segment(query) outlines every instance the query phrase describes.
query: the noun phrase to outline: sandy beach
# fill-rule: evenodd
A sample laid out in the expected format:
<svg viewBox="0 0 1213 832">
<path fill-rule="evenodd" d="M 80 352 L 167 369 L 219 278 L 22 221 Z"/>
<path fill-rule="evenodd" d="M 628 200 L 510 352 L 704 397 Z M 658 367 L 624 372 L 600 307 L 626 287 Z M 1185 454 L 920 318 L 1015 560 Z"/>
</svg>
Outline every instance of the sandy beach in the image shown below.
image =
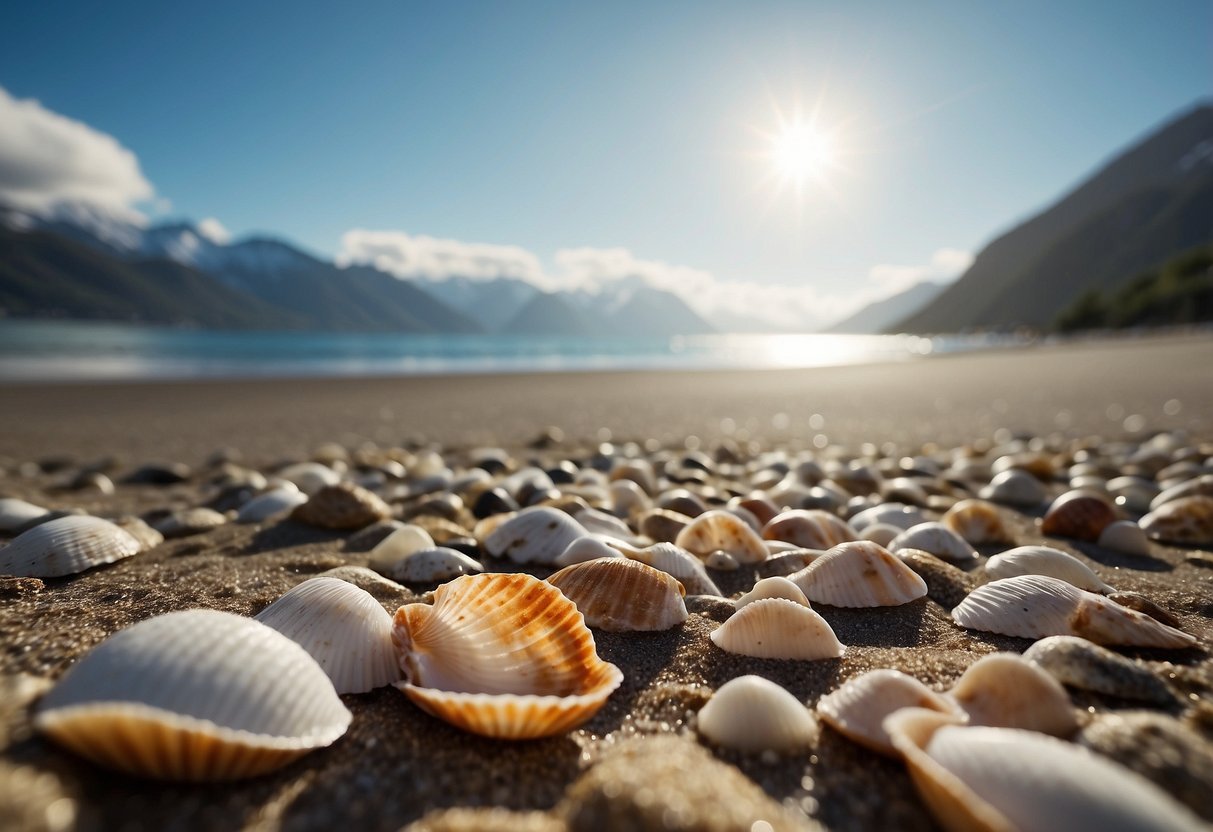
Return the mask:
<svg viewBox="0 0 1213 832">
<path fill-rule="evenodd" d="M 708 637 L 732 609 L 724 600 L 690 599 L 688 620 L 664 633 L 594 633 L 600 656 L 622 668 L 625 681 L 589 723 L 563 736 L 530 742 L 499 742 L 464 733 L 424 713 L 391 687 L 343 698 L 355 719 L 343 739 L 273 774 L 242 782 L 197 786 L 148 781 L 105 771 L 34 735 L 29 720 L 36 696 L 87 651 L 124 626 L 172 610 L 203 606 L 252 616 L 307 577 L 341 566 L 368 564 L 368 552 L 347 533 L 278 520 L 225 526 L 169 540 L 125 561 L 35 587 L 0 584 L 0 827 L 40 829 L 288 830 L 437 828 L 564 829 L 742 829 L 760 817 L 777 829 L 936 829 L 901 763 L 867 751 L 822 724 L 811 748 L 791 755 L 750 754 L 711 747 L 695 737 L 695 713 L 726 680 L 751 672 L 775 681 L 809 706 L 847 680 L 875 668 L 896 668 L 944 691 L 981 655 L 1000 650 L 1022 653 L 1032 641 L 961 629 L 936 597 L 881 609 L 819 608 L 847 650 L 841 659 L 808 662 L 749 658 L 720 651 Z M 1088 437 L 1135 442 L 1168 430 L 1187 448 L 1213 441 L 1213 337 L 1179 336 L 1068 344 L 940 357 L 886 365 L 750 372 L 556 374 L 411 378 L 6 385 L 0 394 L 0 494 L 55 509 L 156 518 L 209 500 L 207 461 L 219 450 L 259 471 L 310 457 L 318 446 L 440 448 L 448 464 L 459 464 L 475 446 L 502 446 L 517 466 L 571 460 L 586 464 L 601 442 L 638 443 L 640 453 L 726 450 L 743 462 L 769 449 L 835 455 L 932 453 L 967 444 L 1041 436 L 1059 460 L 1073 461 L 1071 440 Z M 1045 504 L 1029 509 L 1001 508 L 1017 545 L 1046 542 L 1076 555 L 1116 589 L 1141 594 L 1168 611 L 1198 643 L 1187 650 L 1121 648 L 1169 683 L 1176 697 L 1167 708 L 1071 689 L 1072 704 L 1088 722 L 1143 709 L 1169 717 L 1193 737 L 1190 808 L 1213 822 L 1213 683 L 1212 554 L 1153 542 L 1147 554 L 1125 554 L 1088 543 L 1042 537 L 1037 523 Z M 122 484 L 124 474 L 151 462 L 184 462 L 194 470 L 176 484 Z M 118 483 L 114 493 L 60 488 L 67 479 L 90 465 Z M 426 598 L 431 586 L 373 587 L 385 610 Z M 760 573 L 753 566 L 712 574 L 726 597 L 748 590 Z M 525 571 L 545 579 L 553 569 L 486 557 L 487 571 Z M 451 518 L 468 530 L 476 521 L 461 503 Z M 1051 497 L 1067 489 L 1061 474 L 1045 485 Z M 452 807 L 484 811 L 440 818 L 433 813 Z M 417 507 L 420 498 L 392 502 L 397 513 Z M 1121 762 L 1142 769 L 1131 743 Z M 714 476 L 683 487 L 708 490 Z M 1008 547 L 980 545 L 983 557 Z"/>
</svg>

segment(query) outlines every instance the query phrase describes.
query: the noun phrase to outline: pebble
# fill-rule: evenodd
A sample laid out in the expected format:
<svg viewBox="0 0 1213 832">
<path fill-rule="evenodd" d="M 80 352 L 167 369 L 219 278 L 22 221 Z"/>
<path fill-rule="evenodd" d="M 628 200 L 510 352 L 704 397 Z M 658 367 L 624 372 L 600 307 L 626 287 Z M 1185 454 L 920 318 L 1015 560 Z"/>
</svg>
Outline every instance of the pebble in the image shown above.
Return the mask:
<svg viewBox="0 0 1213 832">
<path fill-rule="evenodd" d="M 356 530 L 390 517 L 391 511 L 387 504 L 374 493 L 351 483 L 344 482 L 333 485 L 324 486 L 311 495 L 307 502 L 294 509 L 290 515 L 292 519 L 305 524 L 331 530 Z"/>
<path fill-rule="evenodd" d="M 1162 706 L 1173 704 L 1176 698 L 1171 688 L 1145 665 L 1081 638 L 1073 636 L 1052 636 L 1036 642 L 1024 653 L 1024 657 L 1039 666 L 1063 684 L 1071 687 L 1126 699 L 1146 701 Z"/>
<path fill-rule="evenodd" d="M 145 484 L 162 486 L 182 483 L 189 480 L 192 473 L 190 467 L 182 463 L 163 464 L 145 465 L 128 474 L 122 481 L 126 484 Z"/>
<path fill-rule="evenodd" d="M 896 553 L 901 560 L 923 579 L 927 586 L 927 596 L 949 610 L 957 606 L 975 588 L 975 581 L 964 571 L 927 552 L 916 549 L 904 549 Z"/>
<path fill-rule="evenodd" d="M 173 512 L 151 524 L 153 529 L 163 535 L 164 539 L 174 539 L 189 536 L 206 532 L 216 527 L 224 525 L 228 522 L 226 516 L 212 509 L 206 508 L 190 508 Z"/>
</svg>

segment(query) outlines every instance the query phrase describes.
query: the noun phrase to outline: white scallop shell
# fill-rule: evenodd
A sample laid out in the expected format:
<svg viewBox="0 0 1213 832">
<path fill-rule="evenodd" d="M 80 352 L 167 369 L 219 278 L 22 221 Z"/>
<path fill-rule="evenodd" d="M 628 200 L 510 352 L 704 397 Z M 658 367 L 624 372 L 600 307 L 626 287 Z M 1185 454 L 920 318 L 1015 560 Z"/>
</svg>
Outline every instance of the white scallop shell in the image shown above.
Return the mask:
<svg viewBox="0 0 1213 832">
<path fill-rule="evenodd" d="M 952 613 L 953 619 L 963 627 L 1025 638 L 1041 638 L 1053 635 L 1077 635 L 1099 644 L 1172 648 L 1186 648 L 1196 643 L 1193 636 L 1163 624 L 1144 614 L 1124 607 L 1100 595 L 1082 590 L 1062 580 L 1041 575 L 1028 575 L 998 580 L 980 587 L 971 593 Z"/>
<path fill-rule="evenodd" d="M 800 588 L 793 582 L 782 576 L 774 576 L 758 580 L 751 590 L 737 599 L 735 603 L 735 609 L 739 610 L 751 603 L 766 598 L 783 598 L 809 607 L 810 603 Z"/>
<path fill-rule="evenodd" d="M 494 557 L 507 557 L 517 563 L 554 564 L 556 558 L 564 552 L 573 540 L 590 535 L 587 530 L 566 513 L 554 508 L 541 506 L 524 509 L 500 524 L 488 534 L 484 541 L 485 550 Z"/>
<path fill-rule="evenodd" d="M 676 545 L 703 559 L 717 551 L 723 551 L 730 555 L 739 563 L 750 563 L 759 562 L 768 558 L 768 552 L 762 539 L 751 526 L 734 514 L 720 510 L 710 510 L 698 516 L 679 532 L 675 540 Z"/>
<path fill-rule="evenodd" d="M 1143 529 L 1136 523 L 1130 520 L 1125 520 L 1114 522 L 1105 527 L 1098 539 L 1098 546 L 1129 554 L 1140 555 L 1147 555 L 1151 552 L 1148 538 Z"/>
<path fill-rule="evenodd" d="M 256 496 L 240 508 L 235 523 L 259 523 L 288 512 L 307 501 L 307 496 L 297 489 L 278 488 Z"/>
<path fill-rule="evenodd" d="M 304 648 L 328 675 L 338 693 L 362 693 L 400 680 L 401 674 L 394 653 L 391 637 L 392 618 L 375 598 L 355 585 L 334 577 L 315 577 L 300 583 L 256 616 L 256 620 L 276 630 Z"/>
<path fill-rule="evenodd" d="M 310 496 L 327 486 L 335 485 L 341 481 L 341 476 L 331 468 L 318 462 L 302 462 L 290 465 L 278 472 L 277 477 L 292 483 L 300 489 L 306 495 Z"/>
<path fill-rule="evenodd" d="M 995 653 L 983 657 L 968 667 L 949 693 L 968 715 L 968 724 L 1029 730 L 1067 738 L 1079 729 L 1079 725 L 1067 694 L 1062 686 L 1048 673 L 1017 655 L 1008 653 Z"/>
<path fill-rule="evenodd" d="M 806 606 L 781 598 L 768 598 L 751 603 L 735 613 L 710 635 L 712 642 L 726 652 L 762 658 L 812 660 L 842 656 L 844 648 L 825 619 Z"/>
<path fill-rule="evenodd" d="M 975 549 L 955 532 L 940 522 L 925 522 L 917 525 L 899 534 L 888 546 L 888 551 L 895 553 L 903 549 L 918 549 L 929 553 L 943 560 L 954 563 L 961 563 L 974 560 L 979 556 Z"/>
<path fill-rule="evenodd" d="M 703 562 L 687 551 L 672 543 L 658 543 L 643 549 L 637 549 L 621 542 L 611 542 L 610 545 L 622 552 L 627 557 L 639 561 L 669 574 L 681 582 L 684 586 L 688 595 L 704 595 L 721 596 L 722 593 L 706 572 Z"/>
<path fill-rule="evenodd" d="M 769 751 L 790 752 L 809 747 L 816 737 L 816 725 L 808 709 L 788 691 L 773 682 L 755 675 L 744 675 L 730 680 L 720 687 L 698 713 L 697 725 L 698 733 L 716 745 L 740 751 L 753 752 Z"/>
<path fill-rule="evenodd" d="M 50 513 L 49 510 L 20 499 L 12 498 L 1 498 L 0 503 L 0 532 L 11 532 L 31 521 Z"/>
<path fill-rule="evenodd" d="M 868 607 L 897 606 L 923 597 L 928 593 L 924 580 L 898 558 L 871 541 L 858 541 L 840 544 L 788 578 L 799 587 L 810 601 L 840 607 Z"/>
<path fill-rule="evenodd" d="M 963 719 L 963 712 L 955 701 L 932 690 L 917 679 L 894 669 L 877 669 L 847 681 L 843 686 L 818 701 L 817 712 L 826 723 L 850 739 L 885 756 L 898 756 L 883 725 L 886 716 L 904 708 L 927 708 Z"/>
<path fill-rule="evenodd" d="M 600 535 L 593 535 L 574 539 L 555 560 L 554 565 L 563 567 L 603 558 L 617 558 L 625 556 L 620 550 L 609 545 L 607 541 L 613 539 Z M 631 482 L 629 479 L 621 482 Z"/>
<path fill-rule="evenodd" d="M 278 768 L 314 749 L 330 745 L 346 731 L 352 719 L 323 670 L 304 649 L 281 634 L 249 618 L 211 610 L 187 610 L 147 619 L 115 634 L 78 661 L 41 702 L 34 724 L 40 732 L 95 762 L 138 775 L 177 780 L 224 780 L 257 775 Z"/>
<path fill-rule="evenodd" d="M 369 567 L 383 573 L 391 569 L 402 559 L 416 552 L 434 549 L 436 544 L 431 535 L 424 529 L 417 525 L 407 524 L 391 533 L 372 548 L 369 554 Z"/>
<path fill-rule="evenodd" d="M 928 520 L 919 508 L 898 503 L 884 503 L 861 511 L 849 519 L 849 525 L 857 532 L 861 533 L 869 526 L 879 523 L 895 526 L 901 530 L 905 530 Z"/>
<path fill-rule="evenodd" d="M 414 583 L 442 582 L 462 575 L 484 571 L 484 567 L 480 562 L 461 552 L 447 547 L 437 547 L 407 554 L 382 571 L 385 576 L 393 580 Z"/>
<path fill-rule="evenodd" d="M 0 550 L 0 574 L 22 577 L 48 578 L 65 576 L 130 557 L 138 553 L 141 547 L 139 541 L 129 533 L 111 522 L 86 515 L 72 515 L 45 522 L 26 531 Z"/>
<path fill-rule="evenodd" d="M 1052 547 L 1033 545 L 1015 548 L 991 557 L 985 565 L 986 574 L 995 579 L 1014 577 L 1024 575 L 1045 575 L 1065 581 L 1081 589 L 1103 593 L 1115 592 L 1114 588 L 1105 583 L 1085 564 L 1070 554 Z"/>
</svg>

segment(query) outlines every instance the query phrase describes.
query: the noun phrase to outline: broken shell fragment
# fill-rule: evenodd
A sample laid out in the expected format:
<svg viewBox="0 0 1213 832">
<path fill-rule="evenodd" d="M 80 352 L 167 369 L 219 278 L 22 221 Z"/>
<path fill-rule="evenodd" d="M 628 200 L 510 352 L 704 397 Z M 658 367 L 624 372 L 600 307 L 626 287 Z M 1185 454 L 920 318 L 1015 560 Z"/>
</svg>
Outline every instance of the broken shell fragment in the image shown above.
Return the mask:
<svg viewBox="0 0 1213 832">
<path fill-rule="evenodd" d="M 841 657 L 844 648 L 825 619 L 807 606 L 781 598 L 769 598 L 753 602 L 738 611 L 710 635 L 712 642 L 726 652 L 755 657 L 794 660 L 812 660 Z"/>
<path fill-rule="evenodd" d="M 855 539 L 855 535 L 849 526 L 837 517 L 823 510 L 797 510 L 784 511 L 770 520 L 762 529 L 762 537 L 768 540 L 777 540 L 791 543 L 799 548 L 828 549 L 840 543 Z"/>
<path fill-rule="evenodd" d="M 550 576 L 547 581 L 555 586 L 578 607 L 589 627 L 613 631 L 659 631 L 669 629 L 684 621 L 688 614 L 683 601 L 684 589 L 678 581 L 666 573 L 635 560 L 621 557 L 613 557 L 571 565 Z"/>
<path fill-rule="evenodd" d="M 0 550 L 0 574 L 22 577 L 50 578 L 66 576 L 130 557 L 138 553 L 141 547 L 139 541 L 129 533 L 109 521 L 85 515 L 70 515 L 40 524 L 21 534 Z"/>
<path fill-rule="evenodd" d="M 1012 538 L 998 510 L 991 502 L 977 499 L 966 499 L 960 501 L 944 514 L 941 522 L 970 544 L 975 545 L 1010 542 Z"/>
<path fill-rule="evenodd" d="M 678 533 L 675 544 L 704 560 L 715 551 L 723 551 L 731 556 L 739 563 L 753 563 L 765 560 L 769 555 L 762 538 L 744 521 L 730 512 L 719 510 L 712 510 L 698 516 Z"/>
<path fill-rule="evenodd" d="M 1175 701 L 1175 696 L 1168 685 L 1141 663 L 1120 655 L 1083 638 L 1072 636 L 1053 636 L 1036 641 L 1024 654 L 1024 658 L 1042 668 L 1061 683 L 1070 687 L 1123 698 L 1145 701 L 1160 705 L 1168 705 Z"/>
<path fill-rule="evenodd" d="M 1086 541 L 1095 542 L 1106 527 L 1118 519 L 1116 512 L 1103 495 L 1089 490 L 1072 490 L 1058 497 L 1051 505 L 1041 522 L 1041 531 L 1044 535 L 1067 537 Z"/>
<path fill-rule="evenodd" d="M 904 549 L 916 549 L 928 552 L 943 560 L 954 563 L 962 563 L 974 560 L 979 556 L 971 545 L 960 536 L 942 523 L 926 522 L 915 526 L 899 534 L 888 546 L 888 551 L 895 554 Z"/>
<path fill-rule="evenodd" d="M 810 601 L 840 607 L 870 607 L 897 606 L 924 597 L 927 592 L 926 584 L 917 574 L 886 549 L 870 541 L 843 542 L 788 578 L 799 587 Z"/>
<path fill-rule="evenodd" d="M 893 669 L 877 669 L 851 679 L 837 690 L 818 701 L 817 712 L 827 724 L 850 739 L 876 752 L 893 757 L 898 755 L 883 725 L 884 721 L 890 714 L 905 708 L 924 708 L 951 715 L 962 721 L 965 715 L 955 701 L 932 690 L 914 677 Z"/>
<path fill-rule="evenodd" d="M 811 605 L 802 590 L 793 582 L 784 577 L 778 575 L 758 580 L 751 590 L 736 600 L 735 609 L 739 610 L 751 603 L 766 598 L 781 598 L 801 604 L 807 607 Z"/>
<path fill-rule="evenodd" d="M 484 547 L 491 556 L 508 558 L 517 563 L 553 564 L 575 539 L 588 536 L 589 532 L 567 513 L 551 507 L 541 506 L 525 509 L 510 517 L 495 528 L 484 540 Z"/>
<path fill-rule="evenodd" d="M 1162 504 L 1140 519 L 1139 525 L 1149 538 L 1170 543 L 1199 546 L 1213 545 L 1213 497 L 1198 495 L 1179 498 Z"/>
<path fill-rule="evenodd" d="M 1114 588 L 1105 583 L 1084 563 L 1068 553 L 1047 546 L 1021 546 L 991 557 L 985 565 L 985 571 L 991 578 L 998 579 L 1026 575 L 1045 575 L 1065 581 L 1081 589 L 1093 592 L 1105 593 L 1114 592 Z"/>
<path fill-rule="evenodd" d="M 1072 735 L 1079 726 L 1068 696 L 1060 684 L 1049 674 L 1015 654 L 995 653 L 983 657 L 969 667 L 949 692 L 968 715 L 968 724 L 1029 730 L 1064 738 Z"/>
<path fill-rule="evenodd" d="M 810 746 L 816 735 L 816 725 L 808 709 L 788 691 L 773 682 L 755 675 L 744 675 L 730 680 L 720 687 L 698 713 L 698 733 L 716 745 L 744 752 L 791 752 Z"/>
</svg>

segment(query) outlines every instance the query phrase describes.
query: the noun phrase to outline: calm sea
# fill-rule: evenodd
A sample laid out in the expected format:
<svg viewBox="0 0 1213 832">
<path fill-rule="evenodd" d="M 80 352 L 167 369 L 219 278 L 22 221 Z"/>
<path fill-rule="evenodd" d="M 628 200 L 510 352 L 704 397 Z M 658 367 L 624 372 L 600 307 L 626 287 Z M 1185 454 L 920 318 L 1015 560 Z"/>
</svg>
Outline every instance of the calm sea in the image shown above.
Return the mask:
<svg viewBox="0 0 1213 832">
<path fill-rule="evenodd" d="M 0 321 L 0 379 L 10 381 L 285 376 L 408 375 L 578 370 L 792 368 L 910 360 L 929 354 L 974 350 L 1015 343 L 1007 336 L 968 336 L 944 337 L 783 334 L 732 334 L 655 338 L 468 336 L 271 332 L 219 332 L 76 322 Z"/>
</svg>

